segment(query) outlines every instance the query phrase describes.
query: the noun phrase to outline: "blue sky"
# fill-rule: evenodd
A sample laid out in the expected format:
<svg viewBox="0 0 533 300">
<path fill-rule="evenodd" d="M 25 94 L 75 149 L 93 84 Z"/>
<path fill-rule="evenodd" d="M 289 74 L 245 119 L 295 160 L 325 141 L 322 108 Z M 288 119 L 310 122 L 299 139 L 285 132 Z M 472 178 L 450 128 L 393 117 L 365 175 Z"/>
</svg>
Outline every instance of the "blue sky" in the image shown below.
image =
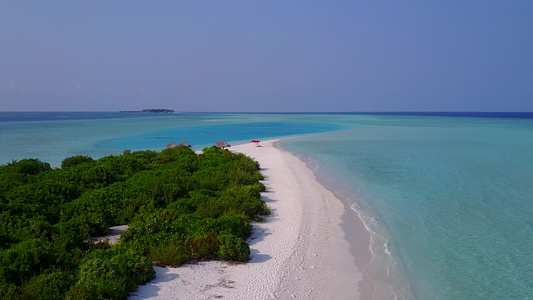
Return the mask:
<svg viewBox="0 0 533 300">
<path fill-rule="evenodd" d="M 67 110 L 112 111 L 151 108 L 170 108 L 179 111 L 228 111 L 259 112 L 274 111 L 533 111 L 533 1 L 454 0 L 448 1 L 352 1 L 1 1 L 0 9 L 0 110 Z"/>
</svg>

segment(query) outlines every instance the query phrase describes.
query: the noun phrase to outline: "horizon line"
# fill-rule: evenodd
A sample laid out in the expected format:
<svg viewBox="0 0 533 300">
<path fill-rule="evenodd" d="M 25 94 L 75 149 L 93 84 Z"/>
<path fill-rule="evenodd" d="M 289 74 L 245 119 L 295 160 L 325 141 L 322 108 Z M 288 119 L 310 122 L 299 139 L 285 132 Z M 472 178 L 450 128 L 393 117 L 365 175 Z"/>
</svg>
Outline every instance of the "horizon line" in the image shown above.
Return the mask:
<svg viewBox="0 0 533 300">
<path fill-rule="evenodd" d="M 168 114 L 193 113 L 218 113 L 225 114 L 229 113 L 234 114 L 361 114 L 384 113 L 533 113 L 533 111 L 485 111 L 469 110 L 461 111 L 451 110 L 449 111 L 445 110 L 441 111 L 433 110 L 400 110 L 396 111 L 390 110 L 378 111 L 369 110 L 367 111 L 175 111 L 172 113 L 165 113 Z M 34 110 L 36 111 L 28 110 L 0 110 L 0 113 L 134 113 L 136 112 L 148 114 L 160 114 L 158 113 L 143 112 L 142 110 Z"/>
</svg>

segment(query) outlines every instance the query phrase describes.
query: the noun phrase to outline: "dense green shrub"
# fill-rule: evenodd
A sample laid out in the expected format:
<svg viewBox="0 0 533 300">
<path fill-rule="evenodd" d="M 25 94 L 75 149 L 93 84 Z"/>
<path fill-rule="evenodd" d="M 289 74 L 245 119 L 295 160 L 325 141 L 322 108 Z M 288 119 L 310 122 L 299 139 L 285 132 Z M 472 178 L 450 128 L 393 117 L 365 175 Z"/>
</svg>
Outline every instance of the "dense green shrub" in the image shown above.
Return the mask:
<svg viewBox="0 0 533 300">
<path fill-rule="evenodd" d="M 122 211 L 122 215 L 121 218 L 123 219 L 123 223 L 128 223 L 142 207 L 148 205 L 153 204 L 153 199 L 149 196 L 146 194 L 140 194 L 139 196 L 125 199 L 124 200 Z"/>
<path fill-rule="evenodd" d="M 190 238 L 186 244 L 187 248 L 190 252 L 190 256 L 191 256 L 195 259 L 214 259 L 218 257 L 219 245 L 218 239 L 216 235 L 212 233 L 204 234 Z"/>
<path fill-rule="evenodd" d="M 91 228 L 89 228 L 87 224 L 83 224 L 79 219 L 71 219 L 66 221 L 58 223 L 54 225 L 55 230 L 53 236 L 52 234 L 52 239 L 56 248 L 62 252 L 69 252 L 75 249 L 86 249 L 88 245 L 85 241 L 91 237 Z"/>
<path fill-rule="evenodd" d="M 220 248 L 219 246 L 219 258 L 225 260 L 243 261 L 242 262 L 249 260 L 250 250 L 249 245 L 241 238 L 231 235 L 223 235 L 219 237 Z"/>
<path fill-rule="evenodd" d="M 197 207 L 190 199 L 186 198 L 182 198 L 175 201 L 168 205 L 166 209 L 170 211 L 172 211 L 178 215 L 192 214 L 196 211 Z"/>
<path fill-rule="evenodd" d="M 0 299 L 10 300 L 11 299 L 19 299 L 21 298 L 20 293 L 21 288 L 16 285 L 12 283 L 7 282 L 4 280 L 0 280 Z"/>
<path fill-rule="evenodd" d="M 88 222 L 93 229 L 91 232 L 92 235 L 101 235 L 107 233 L 107 229 L 111 226 L 123 224 L 127 221 L 124 218 L 125 214 L 124 210 L 128 208 L 128 205 L 135 202 L 144 195 L 142 189 L 130 184 L 122 182 L 117 182 L 107 187 L 100 189 L 87 192 L 77 199 L 63 206 L 61 213 L 61 220 L 67 220 L 77 218 Z M 88 216 L 94 216 L 97 218 L 91 218 Z"/>
<path fill-rule="evenodd" d="M 0 234 L 0 250 L 2 250 L 8 248 L 13 244 L 15 243 L 15 240 L 4 234 Z"/>
<path fill-rule="evenodd" d="M 225 216 L 215 219 L 206 219 L 210 222 L 208 227 L 207 232 L 212 232 L 218 235 L 223 234 L 229 234 L 240 238 L 246 240 L 251 233 L 252 227 L 248 218 L 244 216 L 233 215 L 231 216 Z"/>
<path fill-rule="evenodd" d="M 5 193 L 4 195 L 7 201 L 7 210 L 18 215 L 26 215 L 34 217 L 41 216 L 45 219 L 54 223 L 58 221 L 60 214 L 60 206 L 65 201 L 63 195 L 59 192 L 62 190 L 55 185 L 48 182 L 37 182 L 35 183 L 30 183 L 16 187 Z"/>
<path fill-rule="evenodd" d="M 151 261 L 133 250 L 118 247 L 113 249 L 105 250 L 98 249 L 92 252 L 84 258 L 80 265 L 78 279 L 76 283 L 70 290 L 67 295 L 67 299 L 124 299 L 128 293 L 136 290 L 138 285 L 151 280 L 155 275 Z"/>
<path fill-rule="evenodd" d="M 200 188 L 196 189 L 196 190 L 189 192 L 189 202 L 192 204 L 197 206 L 198 204 L 203 203 L 215 198 L 219 197 L 220 193 L 212 190 Z"/>
<path fill-rule="evenodd" d="M 113 280 L 109 280 L 105 277 L 100 278 L 95 278 L 89 281 L 82 282 L 80 281 L 67 292 L 66 299 L 86 300 L 111 299 L 125 299 L 128 294 L 128 292 L 125 287 L 121 285 L 118 281 Z M 101 267 L 107 269 L 110 264 L 103 260 L 99 260 L 94 263 L 102 262 Z M 113 268 L 108 268 L 111 273 Z"/>
<path fill-rule="evenodd" d="M 0 172 L 0 192 L 8 191 L 13 188 L 17 187 L 26 183 L 30 181 L 30 179 L 27 175 L 20 173 Z M 4 172 L 8 170 L 4 168 Z"/>
<path fill-rule="evenodd" d="M 151 247 L 150 252 L 150 256 L 153 262 L 157 265 L 166 265 L 176 267 L 181 265 L 187 261 L 191 259 L 190 254 L 186 247 L 182 242 L 177 239 L 171 238 L 165 243 Z"/>
<path fill-rule="evenodd" d="M 52 245 L 48 242 L 37 239 L 29 239 L 14 245 L 8 249 L 0 252 L 0 276 L 6 282 L 20 285 L 24 282 L 32 277 L 37 275 L 56 264 L 56 254 L 53 249 Z"/>
<path fill-rule="evenodd" d="M 156 164 L 164 164 L 168 166 L 171 166 L 176 169 L 184 170 L 191 173 L 195 172 L 198 168 L 198 157 L 195 152 L 191 149 L 187 147 L 183 146 L 179 146 L 174 148 L 162 150 L 152 161 Z"/>
<path fill-rule="evenodd" d="M 14 162 L 10 165 L 13 169 L 14 173 L 18 173 L 30 175 L 36 175 L 43 172 L 51 170 L 50 164 L 42 162 L 36 159 L 24 159 L 17 162 Z"/>
<path fill-rule="evenodd" d="M 66 293 L 75 282 L 75 275 L 60 271 L 50 273 L 44 273 L 31 278 L 24 286 L 24 292 L 27 298 L 33 299 L 52 300 L 58 300 L 65 299 Z"/>
<path fill-rule="evenodd" d="M 152 261 L 147 257 L 142 255 L 136 251 L 122 247 L 118 247 L 113 249 L 116 254 L 109 260 L 115 265 L 123 283 L 129 291 L 135 291 L 138 285 L 146 282 L 154 278 L 155 272 L 152 266 Z"/>
<path fill-rule="evenodd" d="M 94 159 L 88 156 L 78 155 L 70 157 L 64 159 L 61 164 L 61 168 L 63 169 L 78 165 L 84 163 L 93 163 L 94 161 Z"/>
<path fill-rule="evenodd" d="M 259 196 L 264 189 L 258 163 L 245 156 L 214 147 L 206 148 L 201 156 L 185 146 L 159 152 L 151 151 L 132 152 L 127 150 L 121 155 L 109 156 L 96 160 L 86 156 L 73 156 L 63 160 L 61 169 L 51 169 L 49 165 L 35 159 L 21 160 L 0 167 L 0 299 L 123 299 L 139 285 L 154 277 L 153 264 L 177 266 L 191 261 L 215 259 L 247 261 L 250 253 L 246 240 L 251 233 L 251 220 L 261 220 L 260 216 L 271 213 Z M 120 245 L 93 244 L 90 239 L 108 233 L 110 226 L 128 224 L 131 228 L 121 236 Z"/>
</svg>

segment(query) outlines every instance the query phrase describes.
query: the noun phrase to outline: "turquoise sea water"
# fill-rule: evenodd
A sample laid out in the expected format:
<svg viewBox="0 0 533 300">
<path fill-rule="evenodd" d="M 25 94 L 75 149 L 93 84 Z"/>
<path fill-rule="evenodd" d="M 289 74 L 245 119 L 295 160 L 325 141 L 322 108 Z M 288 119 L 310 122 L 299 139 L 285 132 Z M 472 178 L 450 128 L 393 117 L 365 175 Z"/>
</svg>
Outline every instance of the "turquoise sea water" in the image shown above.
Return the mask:
<svg viewBox="0 0 533 300">
<path fill-rule="evenodd" d="M 65 156 L 81 154 L 97 157 L 120 153 L 126 149 L 161 149 L 172 140 L 178 143 L 185 140 L 198 150 L 223 138 L 230 143 L 292 135 L 281 146 L 308 159 L 317 166 L 316 173 L 319 180 L 343 197 L 363 219 L 367 228 L 372 232 L 372 247 L 375 257 L 366 270 L 384 294 L 396 295 L 400 299 L 533 299 L 533 171 L 533 118 L 502 118 L 442 116 L 376 115 L 224 114 L 124 115 L 107 114 L 86 116 L 72 114 L 27 118 L 0 113 L 0 164 L 27 157 L 36 157 L 57 166 Z"/>
<path fill-rule="evenodd" d="M 354 116 L 345 122 L 354 125 L 350 130 L 296 138 L 284 144 L 285 148 L 298 153 L 304 153 L 319 164 L 318 177 L 331 186 L 341 187 L 346 198 L 362 213 L 367 227 L 374 232 L 372 248 L 377 258 L 367 270 L 383 284 L 391 286 L 400 298 L 433 299 L 533 299 L 533 167 L 533 119 L 510 119 L 404 116 Z M 339 176 L 331 180 L 331 171 Z"/>
<path fill-rule="evenodd" d="M 313 122 L 304 118 L 246 114 L 200 114 L 196 113 L 176 114 L 90 113 L 42 113 L 41 119 L 38 113 L 10 113 L 0 112 L 0 164 L 31 157 L 38 158 L 55 166 L 59 166 L 62 160 L 67 156 L 82 154 L 97 158 L 112 154 L 119 154 L 126 150 L 161 150 L 172 141 L 179 143 L 185 140 L 196 150 L 200 150 L 222 139 L 231 142 L 243 143 L 255 139 L 272 138 L 300 134 L 315 133 L 342 129 L 344 125 L 321 122 Z"/>
</svg>

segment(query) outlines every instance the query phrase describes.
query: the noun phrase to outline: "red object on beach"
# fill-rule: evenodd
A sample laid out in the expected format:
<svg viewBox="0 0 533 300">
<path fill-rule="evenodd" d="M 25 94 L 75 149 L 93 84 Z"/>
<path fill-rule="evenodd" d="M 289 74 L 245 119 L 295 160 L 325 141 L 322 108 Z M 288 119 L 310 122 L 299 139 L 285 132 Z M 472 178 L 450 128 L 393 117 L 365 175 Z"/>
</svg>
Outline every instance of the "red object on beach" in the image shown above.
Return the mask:
<svg viewBox="0 0 533 300">
<path fill-rule="evenodd" d="M 258 140 L 252 140 L 251 143 L 256 143 L 256 145 L 258 145 L 260 141 Z"/>
</svg>

